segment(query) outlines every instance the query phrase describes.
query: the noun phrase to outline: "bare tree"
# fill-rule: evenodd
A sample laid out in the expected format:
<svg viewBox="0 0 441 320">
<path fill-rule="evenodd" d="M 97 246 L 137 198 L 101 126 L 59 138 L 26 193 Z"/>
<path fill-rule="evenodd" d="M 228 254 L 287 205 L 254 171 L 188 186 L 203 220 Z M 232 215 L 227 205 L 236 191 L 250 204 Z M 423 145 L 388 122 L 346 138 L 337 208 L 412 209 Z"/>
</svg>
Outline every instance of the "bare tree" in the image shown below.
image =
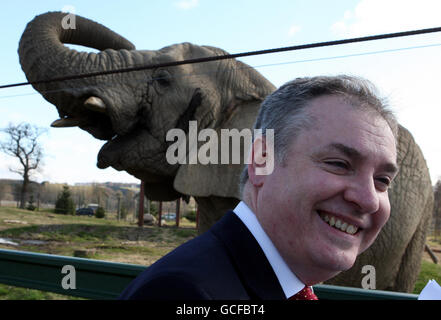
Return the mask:
<svg viewBox="0 0 441 320">
<path fill-rule="evenodd" d="M 5 196 L 6 186 L 5 184 L 0 182 L 0 208 L 2 205 L 1 203 L 2 201 Z"/>
<path fill-rule="evenodd" d="M 435 185 L 434 188 L 434 216 L 433 214 L 434 222 L 434 229 L 435 239 L 439 238 L 441 233 L 441 179 L 439 179 Z"/>
<path fill-rule="evenodd" d="M 34 171 L 39 168 L 43 155 L 42 148 L 38 141 L 38 139 L 45 130 L 26 123 L 21 123 L 17 125 L 10 124 L 5 128 L 0 130 L 7 134 L 7 140 L 0 143 L 0 150 L 1 150 L 8 155 L 15 157 L 20 161 L 20 168 L 16 169 L 14 168 L 10 168 L 11 171 L 20 174 L 23 178 L 20 195 L 20 208 L 25 208 L 26 201 L 30 178 L 33 172 Z"/>
</svg>

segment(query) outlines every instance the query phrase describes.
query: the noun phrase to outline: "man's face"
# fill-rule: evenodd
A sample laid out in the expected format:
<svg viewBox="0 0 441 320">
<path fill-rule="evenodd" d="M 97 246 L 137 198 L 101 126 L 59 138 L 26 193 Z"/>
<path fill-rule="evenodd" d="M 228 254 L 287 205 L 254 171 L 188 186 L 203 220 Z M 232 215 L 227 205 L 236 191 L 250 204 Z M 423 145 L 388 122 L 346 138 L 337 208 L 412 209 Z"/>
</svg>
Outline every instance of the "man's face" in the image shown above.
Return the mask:
<svg viewBox="0 0 441 320">
<path fill-rule="evenodd" d="M 385 120 L 371 112 L 356 110 L 343 97 L 333 96 L 324 96 L 312 100 L 307 112 L 315 118 L 313 127 L 302 131 L 292 143 L 283 166 L 276 165 L 271 175 L 261 177 L 263 183 L 258 189 L 255 212 L 264 229 L 294 273 L 305 283 L 323 281 L 352 266 L 357 256 L 371 245 L 390 215 L 390 207 L 387 189 L 396 173 L 396 146 L 392 132 Z"/>
</svg>

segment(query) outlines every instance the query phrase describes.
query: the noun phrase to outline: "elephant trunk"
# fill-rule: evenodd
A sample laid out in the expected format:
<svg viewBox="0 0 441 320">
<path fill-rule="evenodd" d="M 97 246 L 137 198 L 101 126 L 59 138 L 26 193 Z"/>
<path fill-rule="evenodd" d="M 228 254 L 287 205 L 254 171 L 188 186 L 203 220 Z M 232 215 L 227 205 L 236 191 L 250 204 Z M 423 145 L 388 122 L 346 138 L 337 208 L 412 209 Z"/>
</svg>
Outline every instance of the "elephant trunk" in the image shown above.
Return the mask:
<svg viewBox="0 0 441 320">
<path fill-rule="evenodd" d="M 18 51 L 21 66 L 30 82 L 41 80 L 46 80 L 58 77 L 95 72 L 125 67 L 131 58 L 131 54 L 128 50 L 135 50 L 134 45 L 124 38 L 102 25 L 76 15 L 74 29 L 67 29 L 63 27 L 63 20 L 68 14 L 60 12 L 50 12 L 36 17 L 27 25 L 20 41 Z M 78 101 L 79 98 L 88 99 L 87 94 L 77 88 L 95 87 L 99 80 L 97 77 L 78 80 L 62 81 L 34 84 L 34 88 L 42 94 L 45 99 L 57 106 L 61 117 L 74 113 L 77 106 L 85 101 Z M 63 45 L 64 43 L 81 45 L 105 51 L 97 53 L 78 52 Z"/>
</svg>

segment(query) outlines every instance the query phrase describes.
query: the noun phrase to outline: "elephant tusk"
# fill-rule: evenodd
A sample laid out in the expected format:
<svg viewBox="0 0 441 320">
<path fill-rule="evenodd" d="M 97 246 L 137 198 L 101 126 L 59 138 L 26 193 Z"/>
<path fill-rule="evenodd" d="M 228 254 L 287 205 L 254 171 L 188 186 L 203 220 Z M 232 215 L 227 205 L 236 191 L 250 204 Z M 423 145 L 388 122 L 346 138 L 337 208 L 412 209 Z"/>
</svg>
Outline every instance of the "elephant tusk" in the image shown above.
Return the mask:
<svg viewBox="0 0 441 320">
<path fill-rule="evenodd" d="M 101 113 L 105 113 L 107 108 L 105 104 L 101 98 L 93 96 L 91 96 L 84 102 L 84 106 L 89 110 Z"/>
<path fill-rule="evenodd" d="M 81 121 L 79 119 L 71 118 L 63 118 L 55 120 L 51 123 L 51 127 L 61 128 L 62 127 L 72 127 L 79 126 Z"/>
</svg>

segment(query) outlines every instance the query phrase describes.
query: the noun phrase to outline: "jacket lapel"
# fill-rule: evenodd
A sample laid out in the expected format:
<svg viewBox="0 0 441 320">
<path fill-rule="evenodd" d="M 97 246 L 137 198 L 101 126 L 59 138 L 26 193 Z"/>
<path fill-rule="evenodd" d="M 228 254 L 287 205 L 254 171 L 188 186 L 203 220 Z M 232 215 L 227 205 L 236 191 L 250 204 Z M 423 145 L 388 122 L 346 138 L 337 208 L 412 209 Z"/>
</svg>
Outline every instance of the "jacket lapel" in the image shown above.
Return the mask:
<svg viewBox="0 0 441 320">
<path fill-rule="evenodd" d="M 248 229 L 236 215 L 233 211 L 229 211 L 211 230 L 219 240 L 223 242 L 227 249 L 237 269 L 239 275 L 244 285 L 250 293 L 250 297 L 255 299 L 272 300 L 285 300 L 286 298 L 277 278 L 264 253 L 255 239 Z"/>
</svg>

